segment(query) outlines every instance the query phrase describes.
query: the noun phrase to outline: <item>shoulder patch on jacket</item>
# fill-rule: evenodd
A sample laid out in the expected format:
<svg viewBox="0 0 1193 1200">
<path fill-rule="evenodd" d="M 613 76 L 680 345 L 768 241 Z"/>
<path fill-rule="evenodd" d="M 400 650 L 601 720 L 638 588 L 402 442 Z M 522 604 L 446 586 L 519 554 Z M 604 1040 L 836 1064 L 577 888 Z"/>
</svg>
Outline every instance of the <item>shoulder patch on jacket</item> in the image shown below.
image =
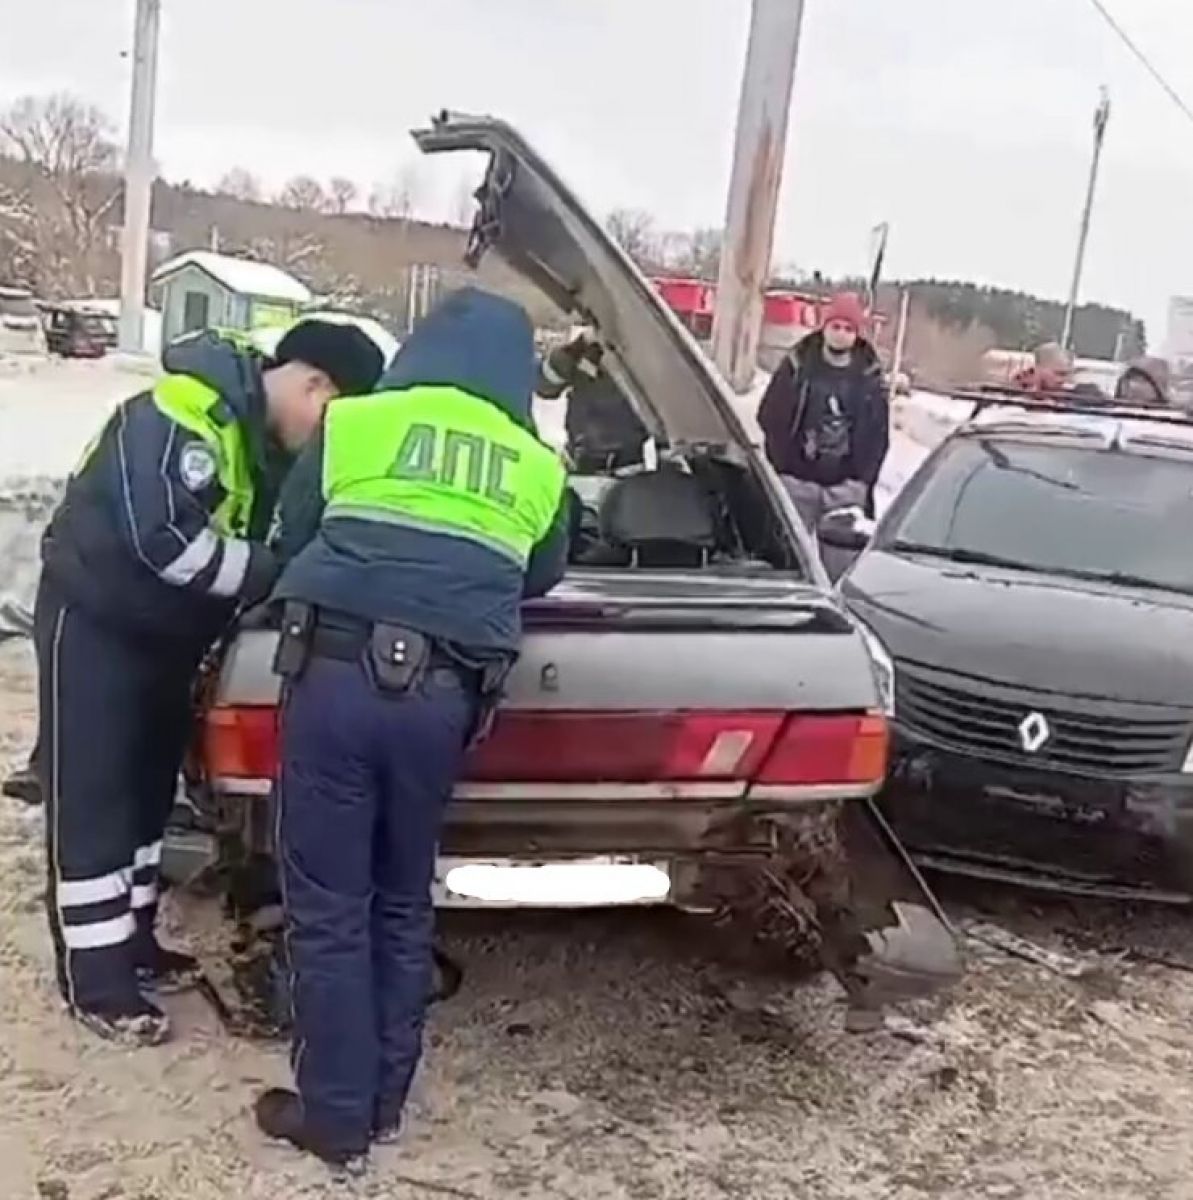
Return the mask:
<svg viewBox="0 0 1193 1200">
<path fill-rule="evenodd" d="M 183 446 L 179 455 L 179 474 L 182 484 L 191 492 L 199 492 L 211 484 L 217 475 L 218 466 L 215 455 L 207 445 L 200 441 L 192 441 Z"/>
</svg>

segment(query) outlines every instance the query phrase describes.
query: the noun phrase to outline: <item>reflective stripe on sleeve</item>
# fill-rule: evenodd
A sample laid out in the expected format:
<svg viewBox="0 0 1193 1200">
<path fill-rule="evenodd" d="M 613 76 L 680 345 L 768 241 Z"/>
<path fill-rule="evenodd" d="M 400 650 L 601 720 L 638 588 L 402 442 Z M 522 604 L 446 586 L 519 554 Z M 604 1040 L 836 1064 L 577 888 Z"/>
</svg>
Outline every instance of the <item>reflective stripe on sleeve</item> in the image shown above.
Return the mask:
<svg viewBox="0 0 1193 1200">
<path fill-rule="evenodd" d="M 227 538 L 224 542 L 223 560 L 209 590 L 213 595 L 229 597 L 237 595 L 242 589 L 249 567 L 251 547 L 247 540 Z"/>
<path fill-rule="evenodd" d="M 62 926 L 61 931 L 65 945 L 70 949 L 75 950 L 93 949 L 117 945 L 129 940 L 134 936 L 136 929 L 135 920 L 131 913 L 125 913 L 117 917 L 87 924 Z"/>
<path fill-rule="evenodd" d="M 132 868 L 127 868 L 104 875 L 80 880 L 65 880 L 57 883 L 57 896 L 60 906 L 64 908 L 79 907 L 111 900 L 128 894 L 132 886 Z"/>
<path fill-rule="evenodd" d="M 543 377 L 549 384 L 557 386 L 562 385 L 567 383 L 567 378 L 563 375 L 552 365 L 550 355 L 542 360 L 541 367 Z"/>
<path fill-rule="evenodd" d="M 139 868 L 159 865 L 161 861 L 163 844 L 160 839 L 153 843 L 137 848 L 134 858 L 134 867 Z"/>
<path fill-rule="evenodd" d="M 133 910 L 148 907 L 156 903 L 158 898 L 158 887 L 155 881 L 143 884 L 137 884 L 132 887 L 130 905 Z"/>
<path fill-rule="evenodd" d="M 211 529 L 206 528 L 196 536 L 174 560 L 161 570 L 160 575 L 166 582 L 180 586 L 188 584 L 205 568 L 211 563 L 219 547 L 219 539 Z"/>
</svg>

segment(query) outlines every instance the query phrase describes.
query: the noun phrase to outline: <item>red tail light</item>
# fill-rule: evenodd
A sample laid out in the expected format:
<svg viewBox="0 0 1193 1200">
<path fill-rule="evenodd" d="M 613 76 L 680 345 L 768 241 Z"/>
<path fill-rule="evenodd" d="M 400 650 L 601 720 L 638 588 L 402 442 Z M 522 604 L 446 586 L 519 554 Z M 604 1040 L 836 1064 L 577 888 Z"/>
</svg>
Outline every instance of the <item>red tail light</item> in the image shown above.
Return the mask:
<svg viewBox="0 0 1193 1200">
<path fill-rule="evenodd" d="M 208 711 L 202 737 L 203 763 L 206 775 L 212 779 L 271 779 L 276 775 L 278 760 L 278 709 L 272 707 L 214 707 Z"/>
<path fill-rule="evenodd" d="M 577 783 L 631 783 L 724 781 L 783 786 L 879 783 L 885 775 L 888 745 L 887 723 L 883 717 L 869 714 L 790 715 L 776 712 L 550 712 L 515 710 L 502 713 L 491 736 L 470 756 L 466 776 L 474 782 Z M 206 775 L 215 779 L 270 779 L 276 774 L 278 759 L 277 711 L 271 707 L 215 708 L 208 712 L 202 747 Z"/>
<path fill-rule="evenodd" d="M 490 739 L 480 746 L 470 760 L 467 778 L 480 782 L 625 782 L 750 780 L 771 747 L 784 721 L 781 713 L 548 712 L 511 711 L 501 715 Z"/>
<path fill-rule="evenodd" d="M 754 781 L 761 785 L 784 785 L 879 784 L 885 776 L 888 761 L 889 733 L 886 718 L 876 714 L 813 715 L 793 715 Z"/>
</svg>

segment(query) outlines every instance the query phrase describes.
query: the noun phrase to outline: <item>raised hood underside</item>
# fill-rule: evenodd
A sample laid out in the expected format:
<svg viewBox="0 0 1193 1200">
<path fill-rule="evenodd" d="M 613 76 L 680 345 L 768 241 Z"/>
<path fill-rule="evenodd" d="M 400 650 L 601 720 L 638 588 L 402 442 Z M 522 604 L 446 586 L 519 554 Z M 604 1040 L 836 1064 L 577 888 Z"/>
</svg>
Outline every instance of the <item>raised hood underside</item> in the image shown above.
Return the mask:
<svg viewBox="0 0 1193 1200">
<path fill-rule="evenodd" d="M 489 167 L 477 195 L 478 209 L 466 256 L 473 267 L 490 247 L 553 300 L 560 309 L 598 327 L 612 373 L 640 406 L 642 419 L 660 441 L 675 445 L 716 448 L 740 460 L 751 456 L 750 439 L 734 407 L 732 396 L 707 358 L 641 272 L 552 169 L 515 130 L 497 119 L 444 113 L 427 129 L 413 133 L 422 152 L 479 151 L 490 155 Z"/>
</svg>

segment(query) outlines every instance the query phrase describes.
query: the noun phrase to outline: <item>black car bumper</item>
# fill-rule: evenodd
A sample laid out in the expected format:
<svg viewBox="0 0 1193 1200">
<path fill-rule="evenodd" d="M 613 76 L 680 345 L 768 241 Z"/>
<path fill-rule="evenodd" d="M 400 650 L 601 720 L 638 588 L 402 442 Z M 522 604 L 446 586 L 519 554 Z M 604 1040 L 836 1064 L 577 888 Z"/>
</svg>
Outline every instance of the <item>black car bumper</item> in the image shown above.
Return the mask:
<svg viewBox="0 0 1193 1200">
<path fill-rule="evenodd" d="M 976 757 L 905 728 L 897 728 L 891 776 L 879 802 L 898 835 L 922 866 L 1076 893 L 1137 897 L 1181 903 L 1193 902 L 1193 776 L 1104 777 L 1038 769 L 1022 763 Z"/>
</svg>

